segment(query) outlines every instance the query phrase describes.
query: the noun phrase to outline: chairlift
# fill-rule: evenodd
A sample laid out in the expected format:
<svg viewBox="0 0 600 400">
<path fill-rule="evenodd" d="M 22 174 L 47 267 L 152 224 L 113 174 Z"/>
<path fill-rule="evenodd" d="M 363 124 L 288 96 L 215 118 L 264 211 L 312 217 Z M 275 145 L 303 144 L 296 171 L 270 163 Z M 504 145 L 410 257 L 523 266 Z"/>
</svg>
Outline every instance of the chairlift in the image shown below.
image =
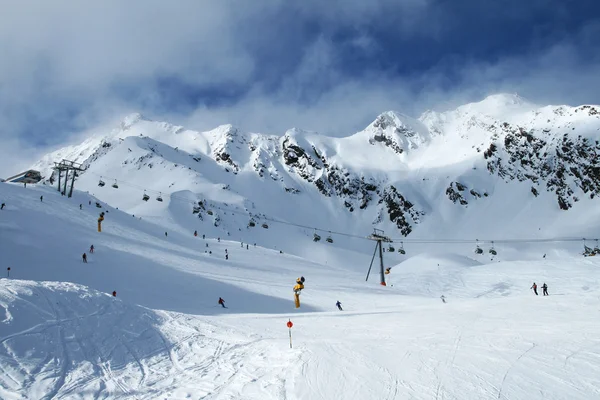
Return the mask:
<svg viewBox="0 0 600 400">
<path fill-rule="evenodd" d="M 144 190 L 143 201 L 148 201 L 150 198 L 150 196 L 145 193 L 145 192 Z"/>
<path fill-rule="evenodd" d="M 100 187 L 101 187 L 105 186 L 105 182 L 100 179 L 98 185 Z"/>
<path fill-rule="evenodd" d="M 250 227 L 255 227 L 256 225 L 255 221 L 251 220 L 250 220 L 248 224 Z"/>
<path fill-rule="evenodd" d="M 492 240 L 491 245 L 492 245 L 490 249 L 489 248 L 489 253 L 495 256 L 496 254 L 497 256 L 497 252 L 494 248 L 493 242 Z"/>
<path fill-rule="evenodd" d="M 329 243 L 333 243 L 333 240 L 331 236 L 328 236 L 326 239 L 327 242 Z"/>
<path fill-rule="evenodd" d="M 160 202 L 164 201 L 163 200 L 160 191 L 159 194 L 157 198 L 155 199 Z"/>
<path fill-rule="evenodd" d="M 198 214 L 200 211 L 200 207 L 195 205 L 194 207 L 193 205 L 193 214 Z"/>
<path fill-rule="evenodd" d="M 314 233 L 313 237 L 313 241 L 316 242 L 320 241 L 321 240 L 321 236 L 316 233 Z"/>
<path fill-rule="evenodd" d="M 263 223 L 262 226 L 262 228 L 267 229 L 269 228 L 267 224 L 265 223 Z"/>
<path fill-rule="evenodd" d="M 213 211 L 211 210 L 207 210 L 207 214 L 209 215 L 213 215 Z"/>
<path fill-rule="evenodd" d="M 389 245 L 388 248 L 388 252 L 395 252 L 395 248 L 391 245 Z"/>
<path fill-rule="evenodd" d="M 475 253 L 478 254 L 483 254 L 483 250 L 480 248 L 478 244 L 476 245 Z M 478 243 L 478 239 L 477 242 Z"/>
<path fill-rule="evenodd" d="M 115 182 L 112 186 L 113 188 L 118 189 L 118 185 L 116 179 Z"/>
<path fill-rule="evenodd" d="M 404 255 L 405 253 L 406 255 L 406 252 L 403 247 L 403 242 L 401 242 L 400 247 L 398 250 L 399 253 Z"/>
</svg>

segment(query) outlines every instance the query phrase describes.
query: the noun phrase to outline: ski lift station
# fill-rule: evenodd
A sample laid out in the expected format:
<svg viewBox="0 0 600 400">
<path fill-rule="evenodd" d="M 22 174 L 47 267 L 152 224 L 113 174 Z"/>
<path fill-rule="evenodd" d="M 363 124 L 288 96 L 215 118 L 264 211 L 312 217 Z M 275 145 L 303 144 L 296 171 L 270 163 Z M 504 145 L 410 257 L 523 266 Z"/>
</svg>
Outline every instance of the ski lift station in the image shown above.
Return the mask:
<svg viewBox="0 0 600 400">
<path fill-rule="evenodd" d="M 28 170 L 21 173 L 6 179 L 2 180 L 2 182 L 17 183 L 37 183 L 41 181 L 42 177 L 40 172 L 35 170 Z"/>
</svg>

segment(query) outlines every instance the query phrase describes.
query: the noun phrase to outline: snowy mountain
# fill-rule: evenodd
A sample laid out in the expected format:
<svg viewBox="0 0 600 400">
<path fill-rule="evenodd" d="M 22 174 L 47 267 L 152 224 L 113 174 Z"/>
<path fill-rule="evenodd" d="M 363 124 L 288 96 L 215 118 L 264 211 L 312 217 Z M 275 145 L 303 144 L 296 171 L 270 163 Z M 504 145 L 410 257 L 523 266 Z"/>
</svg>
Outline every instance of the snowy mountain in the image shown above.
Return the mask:
<svg viewBox="0 0 600 400">
<path fill-rule="evenodd" d="M 207 132 L 199 132 L 162 122 L 151 121 L 138 114 L 129 116 L 108 135 L 92 137 L 79 145 L 61 149 L 46 156 L 32 168 L 40 170 L 56 185 L 56 176 L 51 170 L 53 163 L 64 158 L 82 163 L 88 169 L 77 178 L 76 188 L 91 193 L 106 203 L 135 215 L 159 218 L 170 213 L 166 226 L 198 226 L 187 221 L 174 221 L 173 208 L 181 207 L 188 210 L 190 218 L 200 218 L 202 230 L 217 228 L 224 235 L 244 236 L 243 232 L 277 221 L 296 225 L 304 237 L 339 232 L 365 237 L 376 226 L 395 239 L 465 237 L 478 238 L 578 236 L 598 237 L 598 230 L 578 223 L 583 218 L 600 221 L 600 212 L 593 204 L 600 191 L 600 106 L 536 106 L 516 95 L 501 94 L 445 112 L 427 111 L 417 119 L 392 111 L 381 114 L 364 130 L 342 138 L 333 138 L 293 128 L 280 136 L 246 132 L 227 124 Z M 532 213 L 537 223 L 523 225 L 522 213 Z M 494 214 L 494 224 L 480 224 Z M 144 193 L 151 197 L 151 202 L 141 201 Z M 158 205 L 153 200 L 159 197 L 165 201 Z"/>
</svg>

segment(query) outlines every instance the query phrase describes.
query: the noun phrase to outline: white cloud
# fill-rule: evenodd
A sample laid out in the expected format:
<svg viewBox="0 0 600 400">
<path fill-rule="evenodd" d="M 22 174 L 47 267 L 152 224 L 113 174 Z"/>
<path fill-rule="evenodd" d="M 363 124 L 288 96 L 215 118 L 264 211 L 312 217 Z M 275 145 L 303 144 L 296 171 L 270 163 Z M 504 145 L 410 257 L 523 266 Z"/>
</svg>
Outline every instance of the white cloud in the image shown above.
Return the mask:
<svg viewBox="0 0 600 400">
<path fill-rule="evenodd" d="M 378 65 L 378 57 L 410 58 L 413 54 L 386 54 L 369 30 L 372 25 L 391 20 L 404 40 L 421 35 L 437 42 L 459 27 L 455 15 L 447 16 L 430 0 L 317 1 L 255 0 L 250 2 L 183 0 L 172 3 L 157 0 L 103 1 L 95 3 L 58 0 L 9 2 L 4 5 L 0 20 L 0 167 L 15 165 L 13 161 L 37 156 L 36 144 L 28 137 L 14 137 L 34 120 L 44 121 L 70 119 L 63 132 L 52 132 L 58 136 L 45 141 L 53 145 L 78 139 L 73 135 L 133 111 L 182 123 L 189 123 L 191 128 L 210 129 L 219 124 L 233 123 L 246 130 L 282 133 L 293 126 L 329 134 L 346 135 L 361 129 L 382 111 L 393 109 L 416 115 L 428 108 L 447 108 L 500 91 L 518 92 L 536 102 L 566 103 L 595 102 L 600 81 L 600 55 L 579 53 L 579 42 L 592 42 L 600 29 L 594 24 L 582 26 L 578 35 L 564 38 L 549 48 L 532 48 L 529 54 L 485 62 L 478 60 L 449 66 L 454 73 L 447 75 L 449 60 L 440 59 L 440 65 L 401 77 L 385 72 L 373 73 L 370 64 Z M 201 87 L 241 88 L 242 97 L 208 107 L 202 104 L 187 116 L 179 113 L 155 115 L 144 110 L 144 104 L 160 104 L 162 93 L 147 83 L 161 76 L 173 77 L 182 82 Z M 363 72 L 349 75 L 341 62 L 339 49 L 331 34 L 338 26 L 355 33 L 346 42 L 367 56 Z M 81 103 L 86 105 L 71 115 L 68 111 L 54 116 L 63 104 Z M 123 97 L 121 91 L 125 85 L 136 89 L 132 95 Z M 320 25 L 324 31 L 316 34 L 304 25 Z M 508 15 L 519 16 L 514 7 L 505 11 Z M 45 126 L 35 126 L 37 132 L 44 132 Z"/>
</svg>

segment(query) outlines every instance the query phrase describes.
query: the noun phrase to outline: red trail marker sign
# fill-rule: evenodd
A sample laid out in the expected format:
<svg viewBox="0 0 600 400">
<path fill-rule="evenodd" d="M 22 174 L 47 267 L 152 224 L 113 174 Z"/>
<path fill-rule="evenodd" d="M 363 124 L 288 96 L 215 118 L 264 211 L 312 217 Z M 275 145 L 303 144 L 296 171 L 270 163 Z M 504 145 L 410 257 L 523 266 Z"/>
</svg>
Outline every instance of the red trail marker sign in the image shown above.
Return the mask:
<svg viewBox="0 0 600 400">
<path fill-rule="evenodd" d="M 292 324 L 291 320 L 288 320 L 287 324 L 286 324 L 289 329 L 290 348 L 292 348 L 292 340 L 291 329 L 293 326 L 293 322 Z"/>
</svg>

